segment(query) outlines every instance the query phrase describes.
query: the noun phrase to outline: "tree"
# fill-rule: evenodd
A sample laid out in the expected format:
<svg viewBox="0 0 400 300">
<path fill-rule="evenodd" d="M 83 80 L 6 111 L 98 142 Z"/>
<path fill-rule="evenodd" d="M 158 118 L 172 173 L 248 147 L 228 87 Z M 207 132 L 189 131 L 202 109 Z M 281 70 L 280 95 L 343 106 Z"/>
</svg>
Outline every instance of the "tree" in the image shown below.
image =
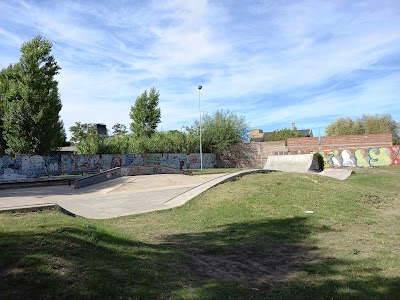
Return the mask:
<svg viewBox="0 0 400 300">
<path fill-rule="evenodd" d="M 77 149 L 78 153 L 85 154 L 94 154 L 98 153 L 99 147 L 99 142 L 100 142 L 96 124 L 90 123 L 84 123 L 76 122 L 75 125 L 70 127 L 71 137 L 70 141 Z"/>
<path fill-rule="evenodd" d="M 385 114 L 372 116 L 368 114 L 364 114 L 361 118 L 353 120 L 349 117 L 345 118 L 340 118 L 326 127 L 325 132 L 327 136 L 342 135 L 363 134 L 386 133 L 392 133 L 394 139 L 398 138 L 399 131 L 400 125 L 394 121 L 391 115 Z"/>
<path fill-rule="evenodd" d="M 398 136 L 398 132 L 400 128 L 400 124 L 393 120 L 392 116 L 388 114 L 378 115 L 373 116 L 368 114 L 364 114 L 361 119 L 362 126 L 366 134 L 383 133 L 391 133 L 395 136 Z"/>
<path fill-rule="evenodd" d="M 339 135 L 348 135 L 363 134 L 364 132 L 363 127 L 361 121 L 357 119 L 354 121 L 349 117 L 345 117 L 347 118 L 339 118 L 334 122 L 327 126 L 325 130 L 326 135 L 330 136 Z"/>
<path fill-rule="evenodd" d="M 113 125 L 112 130 L 113 128 L 113 135 L 119 136 L 123 136 L 127 134 L 128 133 L 127 128 L 124 124 L 116 123 L 117 124 Z"/>
<path fill-rule="evenodd" d="M 264 141 L 278 141 L 287 140 L 287 138 L 303 137 L 303 136 L 295 127 L 295 130 L 293 130 L 286 128 L 282 128 L 284 129 L 276 130 L 275 130 L 267 135 L 264 139 Z"/>
<path fill-rule="evenodd" d="M 158 106 L 159 102 L 159 93 L 153 86 L 150 90 L 149 94 L 147 94 L 147 90 L 144 91 L 141 96 L 137 97 L 135 104 L 131 106 L 130 117 L 132 119 L 132 123 L 130 124 L 130 128 L 133 133 L 136 137 L 146 136 L 149 137 L 153 135 L 157 126 L 161 119 L 161 112 Z"/>
<path fill-rule="evenodd" d="M 12 66 L 8 67 L 10 68 L 4 69 L 0 72 L 0 154 L 4 154 L 7 147 L 6 145 L 6 141 L 4 138 L 4 121 L 5 113 L 7 106 L 8 99 L 8 95 L 10 92 L 9 83 L 11 80 L 10 76 L 12 75 Z"/>
<path fill-rule="evenodd" d="M 52 48 L 52 44 L 39 35 L 32 40 L 23 44 L 21 48 L 21 56 L 19 62 L 1 71 L 0 82 L 0 98 L 3 103 L 3 134 L 7 147 L 6 152 L 10 154 L 33 154 L 44 155 L 50 153 L 63 143 L 64 138 L 63 123 L 60 119 L 59 113 L 62 106 L 58 90 L 58 83 L 54 78 L 59 72 L 60 68 L 51 53 Z"/>
<path fill-rule="evenodd" d="M 211 115 L 205 114 L 202 119 L 202 147 L 204 152 L 215 153 L 220 156 L 224 154 L 224 152 L 230 149 L 235 143 L 242 143 L 248 140 L 249 136 L 249 127 L 244 117 L 242 116 L 238 116 L 228 110 L 218 110 Z M 190 132 L 199 132 L 200 126 L 197 120 L 195 126 L 186 129 Z"/>
</svg>

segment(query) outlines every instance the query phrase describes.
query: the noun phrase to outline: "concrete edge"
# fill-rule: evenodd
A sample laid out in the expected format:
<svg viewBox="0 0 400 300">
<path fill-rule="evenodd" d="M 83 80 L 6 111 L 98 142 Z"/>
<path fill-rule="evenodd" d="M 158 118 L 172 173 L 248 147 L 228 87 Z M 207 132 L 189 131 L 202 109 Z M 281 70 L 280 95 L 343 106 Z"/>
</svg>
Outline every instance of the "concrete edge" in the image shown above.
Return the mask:
<svg viewBox="0 0 400 300">
<path fill-rule="evenodd" d="M 1 207 L 0 212 L 30 212 L 43 210 L 56 208 L 60 207 L 55 203 L 44 203 L 40 204 L 29 205 L 17 206 L 13 206 L 2 208 Z"/>
<path fill-rule="evenodd" d="M 58 204 L 54 203 L 43 203 L 41 204 L 28 205 L 18 206 L 14 206 L 2 208 L 0 209 L 0 213 L 22 213 L 31 212 L 42 211 L 50 209 L 56 209 L 69 216 L 75 217 L 77 216 L 73 213 L 65 209 Z"/>
<path fill-rule="evenodd" d="M 252 169 L 250 170 L 246 170 L 228 174 L 222 176 L 211 180 L 206 182 L 187 191 L 168 200 L 163 203 L 166 206 L 165 209 L 176 207 L 184 204 L 195 197 L 201 194 L 207 190 L 218 185 L 226 182 L 235 180 L 236 178 L 241 177 L 247 175 L 259 173 L 267 173 L 274 172 L 274 170 L 256 169 Z"/>
</svg>

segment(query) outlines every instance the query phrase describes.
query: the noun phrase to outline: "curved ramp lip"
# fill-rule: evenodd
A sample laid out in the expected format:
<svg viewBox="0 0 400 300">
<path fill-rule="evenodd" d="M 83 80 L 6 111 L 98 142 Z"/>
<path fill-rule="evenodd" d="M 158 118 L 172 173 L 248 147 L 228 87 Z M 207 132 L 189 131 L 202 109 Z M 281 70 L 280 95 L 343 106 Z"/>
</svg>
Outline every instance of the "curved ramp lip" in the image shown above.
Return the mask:
<svg viewBox="0 0 400 300">
<path fill-rule="evenodd" d="M 223 175 L 220 177 L 213 179 L 182 193 L 182 194 L 176 196 L 162 203 L 167 206 L 166 209 L 175 207 L 180 206 L 184 204 L 195 197 L 212 188 L 213 187 L 246 175 L 258 173 L 268 173 L 272 170 L 258 169 L 252 169 L 248 170 L 240 171 L 239 172 L 228 174 Z"/>
</svg>

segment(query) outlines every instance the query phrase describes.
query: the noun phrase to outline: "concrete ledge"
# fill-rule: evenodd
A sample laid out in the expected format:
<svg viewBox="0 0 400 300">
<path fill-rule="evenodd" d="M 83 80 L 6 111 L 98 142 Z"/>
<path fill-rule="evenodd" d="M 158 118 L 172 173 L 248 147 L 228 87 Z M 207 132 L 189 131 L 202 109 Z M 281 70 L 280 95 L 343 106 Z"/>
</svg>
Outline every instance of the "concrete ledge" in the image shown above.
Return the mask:
<svg viewBox="0 0 400 300">
<path fill-rule="evenodd" d="M 116 168 L 110 169 L 93 175 L 78 179 L 75 180 L 75 189 L 78 189 L 96 184 L 111 180 L 122 176 L 121 170 L 120 166 Z"/>
<path fill-rule="evenodd" d="M 73 176 L 75 177 L 59 178 L 49 178 L 37 179 L 39 178 L 14 181 L 6 181 L 0 182 L 0 190 L 12 189 L 23 188 L 31 188 L 45 186 L 71 185 L 71 182 L 75 182 L 75 181 L 77 177 Z"/>
</svg>

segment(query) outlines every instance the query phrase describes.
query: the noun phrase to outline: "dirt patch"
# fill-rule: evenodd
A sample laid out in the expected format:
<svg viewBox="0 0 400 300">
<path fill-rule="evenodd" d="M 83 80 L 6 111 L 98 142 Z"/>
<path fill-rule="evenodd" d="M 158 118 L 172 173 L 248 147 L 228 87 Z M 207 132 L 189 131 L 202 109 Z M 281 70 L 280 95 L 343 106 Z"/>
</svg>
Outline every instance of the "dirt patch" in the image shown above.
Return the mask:
<svg viewBox="0 0 400 300">
<path fill-rule="evenodd" d="M 388 204 L 388 201 L 384 198 L 383 198 L 378 195 L 364 194 L 366 195 L 362 195 L 358 200 L 357 198 L 357 202 L 368 208 L 373 209 L 382 209 L 387 208 Z"/>
<path fill-rule="evenodd" d="M 385 215 L 389 215 L 400 216 L 400 208 L 394 208 L 396 209 L 391 209 L 384 211 L 384 213 Z"/>
<path fill-rule="evenodd" d="M 293 275 L 295 273 L 300 271 L 300 266 L 306 262 L 312 262 L 316 257 L 316 255 L 312 255 L 310 251 L 306 250 L 301 247 L 287 247 L 285 250 L 280 247 L 263 255 L 249 251 L 242 253 L 214 254 L 203 254 L 199 248 L 190 247 L 186 249 L 185 254 L 188 258 L 188 263 L 187 268 L 195 276 L 205 279 L 230 280 L 259 285 L 276 282 L 281 282 Z"/>
</svg>

